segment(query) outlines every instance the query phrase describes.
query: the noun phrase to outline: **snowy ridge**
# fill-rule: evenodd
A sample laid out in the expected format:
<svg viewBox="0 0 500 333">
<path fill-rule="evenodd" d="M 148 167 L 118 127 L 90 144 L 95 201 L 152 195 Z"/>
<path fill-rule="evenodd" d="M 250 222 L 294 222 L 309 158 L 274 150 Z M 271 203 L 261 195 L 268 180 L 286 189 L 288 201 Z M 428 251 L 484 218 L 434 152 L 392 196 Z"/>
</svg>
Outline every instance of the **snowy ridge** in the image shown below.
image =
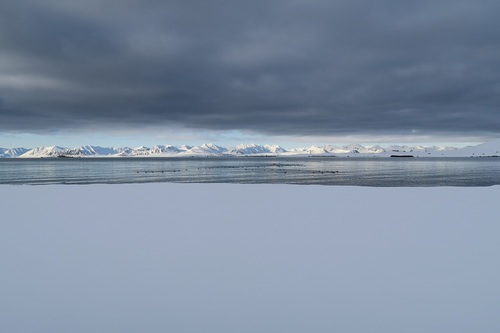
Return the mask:
<svg viewBox="0 0 500 333">
<path fill-rule="evenodd" d="M 401 155 L 419 157 L 475 157 L 500 156 L 500 138 L 492 141 L 475 146 L 458 149 L 453 147 L 423 146 L 408 146 L 392 145 L 384 148 L 378 145 L 366 146 L 355 144 L 340 146 L 327 145 L 323 146 L 313 146 L 306 148 L 298 148 L 286 149 L 277 145 L 241 144 L 231 148 L 227 148 L 211 143 L 206 143 L 199 146 L 189 146 L 157 145 L 150 147 L 143 146 L 134 148 L 124 147 L 104 147 L 87 145 L 75 148 L 66 148 L 58 146 L 38 147 L 32 149 L 20 148 L 0 148 L 0 158 L 43 158 L 68 157 L 147 157 L 220 156 L 290 156 L 369 157 L 385 157 Z"/>
<path fill-rule="evenodd" d="M 0 148 L 0 158 L 10 158 L 17 157 L 29 151 L 29 149 L 23 148 L 14 148 L 10 149 L 4 148 Z"/>
<path fill-rule="evenodd" d="M 183 152 L 182 151 L 182 155 L 193 155 L 212 156 L 221 155 L 228 151 L 227 150 L 227 149 L 223 147 L 210 143 L 206 144 L 204 144 L 200 146 L 195 146 Z"/>
<path fill-rule="evenodd" d="M 263 145 L 265 146 L 254 144 L 240 144 L 230 150 L 229 153 L 233 155 L 239 155 L 262 154 L 278 154 L 286 152 L 285 149 L 277 145 Z"/>
<path fill-rule="evenodd" d="M 43 147 L 38 147 L 34 148 L 19 156 L 19 157 L 26 158 L 47 157 L 58 157 L 62 154 L 63 154 L 66 149 L 62 147 L 56 146 L 52 146 L 48 147 L 42 146 Z"/>
</svg>

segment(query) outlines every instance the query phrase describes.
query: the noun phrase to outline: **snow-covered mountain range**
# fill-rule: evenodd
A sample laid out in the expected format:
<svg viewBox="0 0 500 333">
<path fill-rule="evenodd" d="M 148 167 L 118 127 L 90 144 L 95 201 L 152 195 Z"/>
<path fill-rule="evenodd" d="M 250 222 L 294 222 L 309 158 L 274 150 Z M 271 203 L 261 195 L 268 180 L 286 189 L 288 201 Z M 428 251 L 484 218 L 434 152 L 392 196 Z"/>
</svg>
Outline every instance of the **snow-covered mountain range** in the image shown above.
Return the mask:
<svg viewBox="0 0 500 333">
<path fill-rule="evenodd" d="M 29 151 L 29 149 L 23 148 L 13 148 L 9 149 L 5 148 L 0 148 L 0 157 L 5 158 L 16 157 L 20 156 L 25 153 Z"/>
<path fill-rule="evenodd" d="M 136 148 L 120 147 L 83 146 L 75 148 L 68 148 L 57 146 L 29 148 L 0 148 L 0 158 L 40 158 L 63 157 L 163 157 L 210 156 L 331 156 L 368 157 L 366 156 L 380 157 L 409 155 L 416 157 L 437 157 L 500 156 L 500 138 L 480 145 L 462 148 L 430 146 L 406 146 L 392 145 L 384 148 L 378 145 L 366 146 L 355 144 L 340 146 L 327 145 L 323 146 L 313 146 L 306 148 L 298 148 L 286 149 L 276 145 L 241 144 L 234 147 L 226 148 L 210 143 L 203 144 L 199 146 L 186 146 L 158 145 L 150 147 L 141 146 Z"/>
</svg>

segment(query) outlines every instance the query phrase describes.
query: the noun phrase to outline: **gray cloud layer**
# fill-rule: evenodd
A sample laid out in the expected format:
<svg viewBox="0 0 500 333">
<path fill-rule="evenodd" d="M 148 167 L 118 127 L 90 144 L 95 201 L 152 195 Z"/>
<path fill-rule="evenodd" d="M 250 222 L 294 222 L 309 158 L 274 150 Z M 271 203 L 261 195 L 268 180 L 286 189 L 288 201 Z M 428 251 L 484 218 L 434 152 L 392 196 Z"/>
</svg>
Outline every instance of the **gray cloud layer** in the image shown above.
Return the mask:
<svg viewBox="0 0 500 333">
<path fill-rule="evenodd" d="M 21 0 L 0 3 L 0 130 L 39 132 L 68 128 L 170 125 L 209 129 L 247 129 L 272 134 L 316 135 L 365 133 L 480 134 L 500 134 L 500 3 L 496 0 L 438 0 L 408 1 L 394 0 L 370 1 L 277 0 L 231 1 L 134 1 L 38 1 Z"/>
</svg>

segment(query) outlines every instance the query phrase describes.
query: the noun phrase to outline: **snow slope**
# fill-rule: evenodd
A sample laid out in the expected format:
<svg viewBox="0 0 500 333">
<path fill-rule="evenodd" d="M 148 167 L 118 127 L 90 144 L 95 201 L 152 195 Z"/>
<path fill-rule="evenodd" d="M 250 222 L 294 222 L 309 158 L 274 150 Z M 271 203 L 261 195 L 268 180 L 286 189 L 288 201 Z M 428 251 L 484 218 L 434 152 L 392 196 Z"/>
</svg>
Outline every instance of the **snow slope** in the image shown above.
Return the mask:
<svg viewBox="0 0 500 333">
<path fill-rule="evenodd" d="M 46 146 L 38 147 L 34 148 L 19 156 L 19 157 L 24 158 L 48 157 L 57 157 L 61 155 L 65 150 L 65 148 L 57 146 L 53 145 L 55 146 L 44 147 Z"/>
<path fill-rule="evenodd" d="M 0 148 L 0 158 L 8 158 L 17 157 L 27 152 L 30 149 L 22 148 L 10 148 L 12 149 L 4 148 Z"/>
<path fill-rule="evenodd" d="M 464 156 L 473 156 L 477 157 L 486 156 L 500 156 L 500 139 L 496 139 L 498 140 L 493 140 L 476 146 L 466 147 L 456 151 L 448 153 L 451 156 L 455 155 Z"/>
<path fill-rule="evenodd" d="M 234 155 L 259 155 L 274 154 L 278 154 L 286 152 L 285 149 L 277 145 L 268 145 L 246 144 L 242 143 L 233 148 L 229 149 L 229 154 Z"/>
<path fill-rule="evenodd" d="M 209 156 L 220 155 L 226 152 L 228 150 L 225 148 L 211 143 L 207 143 L 200 146 L 195 146 L 183 152 L 182 151 L 182 155 L 194 155 Z"/>
</svg>

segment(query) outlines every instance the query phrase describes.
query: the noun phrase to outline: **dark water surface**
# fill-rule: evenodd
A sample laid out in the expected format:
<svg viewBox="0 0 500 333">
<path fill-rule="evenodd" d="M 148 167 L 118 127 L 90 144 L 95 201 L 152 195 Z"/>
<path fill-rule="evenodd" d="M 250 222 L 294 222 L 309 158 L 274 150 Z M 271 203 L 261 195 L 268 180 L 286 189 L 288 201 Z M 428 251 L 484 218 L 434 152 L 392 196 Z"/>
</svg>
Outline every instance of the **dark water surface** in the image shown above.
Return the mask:
<svg viewBox="0 0 500 333">
<path fill-rule="evenodd" d="M 192 158 L 102 158 L 0 159 L 0 184 L 76 184 L 121 183 L 173 182 L 220 183 L 269 183 L 376 186 L 487 186 L 500 184 L 500 158 L 344 158 L 312 157 L 308 158 L 264 157 L 222 157 L 218 158 L 194 157 Z"/>
</svg>

